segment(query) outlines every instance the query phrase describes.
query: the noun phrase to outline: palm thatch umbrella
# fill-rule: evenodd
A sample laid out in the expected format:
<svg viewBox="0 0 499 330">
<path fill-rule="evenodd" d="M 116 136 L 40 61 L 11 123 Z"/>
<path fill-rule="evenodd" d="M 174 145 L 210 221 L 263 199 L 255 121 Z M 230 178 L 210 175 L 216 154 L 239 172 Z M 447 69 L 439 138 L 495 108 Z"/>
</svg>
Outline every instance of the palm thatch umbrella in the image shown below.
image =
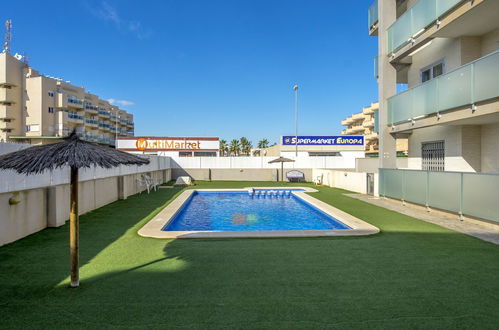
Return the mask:
<svg viewBox="0 0 499 330">
<path fill-rule="evenodd" d="M 94 166 L 106 168 L 116 167 L 120 165 L 139 165 L 148 164 L 149 160 L 127 153 L 81 140 L 73 131 L 68 137 L 64 138 L 62 142 L 32 147 L 0 156 L 0 169 L 6 170 L 9 169 L 14 170 L 21 174 L 38 174 L 48 170 L 52 170 L 66 166 L 70 166 L 70 244 L 71 266 L 71 287 L 79 287 L 79 255 L 78 251 L 79 247 L 78 195 L 78 170 L 81 168 L 88 168 Z"/>
<path fill-rule="evenodd" d="M 269 164 L 272 163 L 281 163 L 281 182 L 284 181 L 283 178 L 283 163 L 286 162 L 294 162 L 296 161 L 288 158 L 286 158 L 281 156 L 281 157 L 278 158 L 268 162 Z"/>
</svg>

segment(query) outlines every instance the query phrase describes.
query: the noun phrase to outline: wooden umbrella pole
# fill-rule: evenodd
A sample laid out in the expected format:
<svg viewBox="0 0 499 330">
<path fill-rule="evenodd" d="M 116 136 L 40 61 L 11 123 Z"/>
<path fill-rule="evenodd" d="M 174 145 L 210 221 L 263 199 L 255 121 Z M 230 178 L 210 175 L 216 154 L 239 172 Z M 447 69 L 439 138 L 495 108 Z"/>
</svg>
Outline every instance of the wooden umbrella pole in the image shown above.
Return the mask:
<svg viewBox="0 0 499 330">
<path fill-rule="evenodd" d="M 281 162 L 281 182 L 283 182 L 283 162 Z"/>
<path fill-rule="evenodd" d="M 79 287 L 79 231 L 78 206 L 78 168 L 74 167 L 71 167 L 70 190 L 70 248 L 71 270 L 71 287 Z"/>
</svg>

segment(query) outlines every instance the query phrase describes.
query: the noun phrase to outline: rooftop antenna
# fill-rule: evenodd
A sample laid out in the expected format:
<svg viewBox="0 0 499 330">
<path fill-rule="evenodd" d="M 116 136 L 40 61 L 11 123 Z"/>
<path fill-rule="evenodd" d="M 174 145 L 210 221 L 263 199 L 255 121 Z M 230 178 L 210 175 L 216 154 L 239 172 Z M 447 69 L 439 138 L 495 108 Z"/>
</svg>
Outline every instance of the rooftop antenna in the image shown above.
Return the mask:
<svg viewBox="0 0 499 330">
<path fill-rule="evenodd" d="M 12 21 L 11 19 L 7 19 L 5 23 L 5 27 L 6 31 L 4 37 L 5 41 L 4 42 L 4 52 L 8 54 L 9 54 L 10 50 L 10 43 L 12 39 Z"/>
</svg>

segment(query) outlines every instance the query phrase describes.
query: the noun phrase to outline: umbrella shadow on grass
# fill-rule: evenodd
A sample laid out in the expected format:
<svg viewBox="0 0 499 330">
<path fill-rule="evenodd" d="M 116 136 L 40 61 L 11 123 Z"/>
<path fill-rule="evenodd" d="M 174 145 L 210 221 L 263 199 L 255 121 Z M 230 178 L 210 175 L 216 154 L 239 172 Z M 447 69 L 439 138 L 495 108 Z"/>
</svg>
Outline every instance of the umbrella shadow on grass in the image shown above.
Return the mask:
<svg viewBox="0 0 499 330">
<path fill-rule="evenodd" d="M 39 294 L 53 288 L 69 276 L 69 221 L 64 225 L 57 228 L 48 228 L 0 248 L 0 294 L 4 303 L 10 300 Z M 147 221 L 178 193 L 181 189 L 160 189 L 156 192 L 138 194 L 131 196 L 126 200 L 119 200 L 80 216 L 80 256 L 81 268 L 107 247 L 124 235 L 127 231 L 136 226 L 142 221 Z"/>
</svg>

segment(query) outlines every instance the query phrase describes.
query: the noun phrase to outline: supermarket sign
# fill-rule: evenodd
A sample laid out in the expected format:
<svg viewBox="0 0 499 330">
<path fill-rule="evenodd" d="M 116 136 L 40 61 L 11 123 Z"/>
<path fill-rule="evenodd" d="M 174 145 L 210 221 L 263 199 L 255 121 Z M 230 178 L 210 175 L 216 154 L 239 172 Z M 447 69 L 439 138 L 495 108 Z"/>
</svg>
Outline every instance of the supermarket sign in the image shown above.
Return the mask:
<svg viewBox="0 0 499 330">
<path fill-rule="evenodd" d="M 132 137 L 130 138 L 119 138 L 117 141 L 117 149 L 128 151 L 219 151 L 219 138 L 205 137 L 171 137 Z"/>
<path fill-rule="evenodd" d="M 282 145 L 291 145 L 314 146 L 364 146 L 364 136 L 359 135 L 357 136 L 294 136 L 282 136 Z"/>
</svg>

